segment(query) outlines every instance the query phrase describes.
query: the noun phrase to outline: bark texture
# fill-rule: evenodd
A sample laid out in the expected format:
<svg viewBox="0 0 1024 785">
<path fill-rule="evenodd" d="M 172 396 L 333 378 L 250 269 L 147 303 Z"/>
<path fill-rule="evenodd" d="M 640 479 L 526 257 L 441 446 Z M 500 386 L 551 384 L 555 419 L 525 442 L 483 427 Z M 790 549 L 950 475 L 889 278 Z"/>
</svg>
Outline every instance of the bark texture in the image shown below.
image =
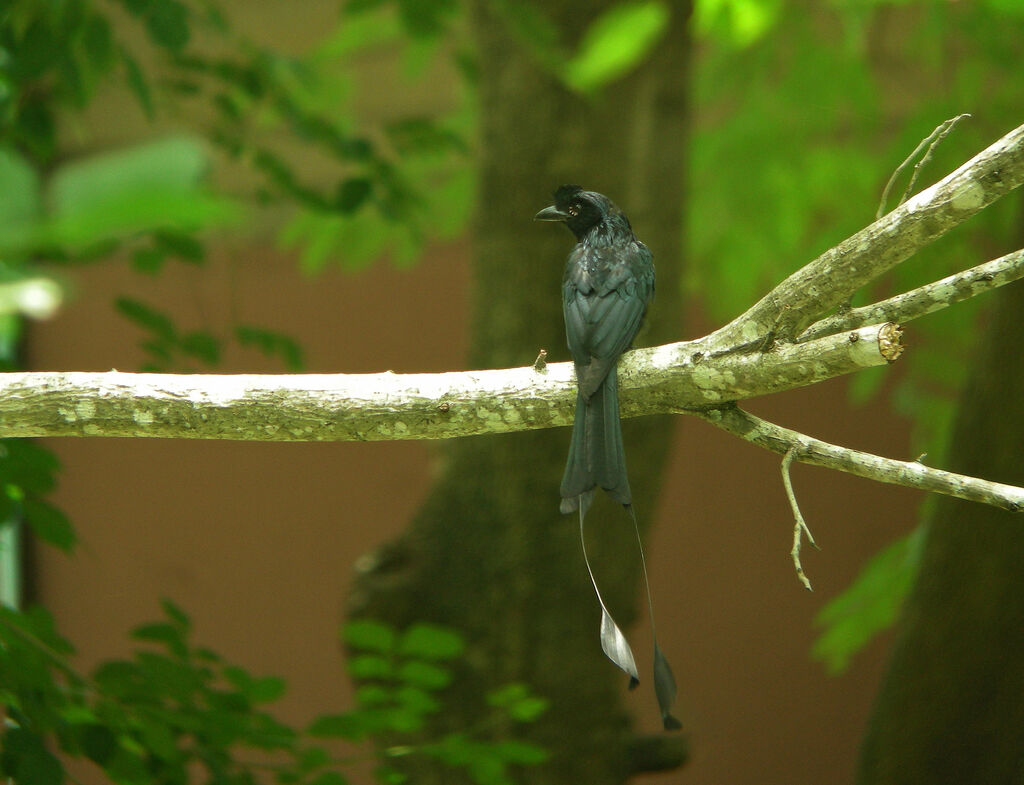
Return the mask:
<svg viewBox="0 0 1024 785">
<path fill-rule="evenodd" d="M 1024 780 L 1024 532 L 1019 518 L 994 508 L 941 497 L 933 508 L 918 579 L 905 607 L 897 643 L 872 716 L 862 751 L 858 781 L 866 785 L 959 785 L 966 783 L 1020 785 Z M 963 397 L 953 437 L 950 469 L 981 474 L 1006 483 L 1024 484 L 1024 409 L 1021 405 L 1024 374 L 1018 347 L 1024 336 L 1024 290 L 1019 283 L 1001 292 Z"/>
<path fill-rule="evenodd" d="M 570 362 L 549 364 L 541 372 L 532 367 L 423 374 L 180 375 L 109 372 L 37 372 L 0 374 L 0 438 L 57 436 L 228 439 L 252 441 L 359 441 L 435 439 L 553 427 L 572 424 L 576 387 Z M 619 361 L 622 417 L 671 412 L 749 398 L 806 385 L 895 360 L 902 351 L 896 325 L 885 322 L 804 343 L 781 345 L 766 353 L 717 352 L 706 339 L 678 342 L 631 352 Z"/>
<path fill-rule="evenodd" d="M 353 599 L 356 612 L 402 625 L 421 618 L 461 628 L 469 640 L 468 668 L 453 687 L 456 709 L 437 719 L 441 729 L 471 726 L 484 712 L 483 691 L 505 681 L 524 681 L 552 702 L 547 715 L 524 731 L 555 754 L 545 766 L 528 770 L 530 783 L 620 783 L 639 766 L 622 703 L 626 682 L 601 653 L 598 637 L 599 614 L 580 555 L 576 520 L 560 517 L 558 487 L 568 442 L 567 431 L 551 430 L 452 441 L 441 448 L 442 466 L 433 490 L 404 537 L 368 561 Z M 688 3 L 674 2 L 671 30 L 644 66 L 591 100 L 569 94 L 535 62 L 494 10 L 502 5 L 479 2 L 472 9 L 473 38 L 478 44 L 481 152 L 475 246 L 471 367 L 498 367 L 531 363 L 542 346 L 553 360 L 567 359 L 559 284 L 572 239 L 563 229 L 531 221 L 559 183 L 577 183 L 609 195 L 629 216 L 639 236 L 654 252 L 659 292 L 639 346 L 678 337 L 680 320 L 679 276 L 689 43 L 687 33 Z M 627 515 L 602 502 L 588 516 L 591 558 L 612 612 L 625 626 L 634 618 L 639 563 Z M 670 432 L 664 419 L 648 418 L 623 424 L 627 459 L 640 519 L 645 524 L 653 511 Z M 588 5 L 561 0 L 542 6 L 570 45 L 607 1 Z M 416 783 L 453 782 L 450 771 L 410 770 Z M 665 758 L 664 749 L 643 759 L 679 762 L 680 755 Z"/>
</svg>

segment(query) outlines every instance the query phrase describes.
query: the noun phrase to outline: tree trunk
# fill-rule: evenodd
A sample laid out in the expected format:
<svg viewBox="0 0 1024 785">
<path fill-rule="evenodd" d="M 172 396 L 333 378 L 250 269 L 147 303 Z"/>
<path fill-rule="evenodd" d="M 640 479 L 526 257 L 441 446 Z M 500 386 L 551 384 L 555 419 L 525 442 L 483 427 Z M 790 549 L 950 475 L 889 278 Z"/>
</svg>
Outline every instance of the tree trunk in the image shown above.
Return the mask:
<svg viewBox="0 0 1024 785">
<path fill-rule="evenodd" d="M 354 612 L 401 626 L 425 619 L 462 629 L 469 643 L 466 667 L 452 688 L 454 703 L 430 732 L 471 726 L 485 710 L 482 693 L 503 683 L 521 680 L 552 702 L 546 716 L 525 731 L 554 754 L 544 767 L 530 770 L 530 783 L 621 783 L 629 773 L 666 751 L 632 743 L 621 699 L 627 681 L 602 655 L 598 635 L 600 615 L 581 558 L 576 518 L 559 516 L 559 484 L 568 443 L 567 429 L 455 440 L 438 448 L 444 463 L 430 495 L 403 538 L 381 550 L 357 582 Z M 629 216 L 638 235 L 651 247 L 657 268 L 658 294 L 638 346 L 679 336 L 683 174 L 687 130 L 688 2 L 675 2 L 670 31 L 644 65 L 591 100 L 571 94 L 537 64 L 493 10 L 501 5 L 479 2 L 471 9 L 473 33 L 478 49 L 481 128 L 477 219 L 475 225 L 471 367 L 500 367 L 531 362 L 543 346 L 552 360 L 568 359 L 561 312 L 560 284 L 564 261 L 574 241 L 562 227 L 531 221 L 558 184 L 573 183 L 608 194 Z M 634 619 L 640 566 L 630 521 L 617 504 L 601 503 L 588 515 L 590 554 L 611 611 L 624 626 Z M 624 438 L 636 509 L 642 525 L 651 521 L 670 431 L 662 417 L 624 422 Z M 574 45 L 587 22 L 610 2 L 593 3 L 583 15 L 579 3 L 562 0 L 542 6 L 567 41 Z M 450 771 L 407 770 L 417 783 L 454 782 Z M 648 664 L 641 689 L 651 690 Z M 643 704 L 657 712 L 653 694 Z"/>
<path fill-rule="evenodd" d="M 899 637 L 876 704 L 861 754 L 859 780 L 866 785 L 961 785 L 965 783 L 1024 784 L 1024 526 L 1020 517 L 991 507 L 942 497 L 935 500 L 918 579 L 904 609 Z M 953 438 L 950 469 L 1018 485 L 1024 484 L 1024 407 L 1020 404 L 1024 382 L 1024 365 L 1019 358 L 1019 341 L 1024 339 L 1024 287 L 1017 283 L 1001 292 L 962 399 Z"/>
</svg>

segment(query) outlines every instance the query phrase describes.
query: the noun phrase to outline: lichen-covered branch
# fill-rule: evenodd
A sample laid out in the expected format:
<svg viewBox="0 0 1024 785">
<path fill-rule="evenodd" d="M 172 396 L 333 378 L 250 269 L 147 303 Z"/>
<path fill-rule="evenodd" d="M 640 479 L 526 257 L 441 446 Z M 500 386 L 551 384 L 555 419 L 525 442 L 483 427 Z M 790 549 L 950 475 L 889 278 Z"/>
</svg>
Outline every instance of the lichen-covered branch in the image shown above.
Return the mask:
<svg viewBox="0 0 1024 785">
<path fill-rule="evenodd" d="M 1024 277 L 1024 248 L 988 262 L 876 303 L 837 313 L 812 325 L 799 337 L 800 341 L 816 339 L 829 334 L 856 328 L 863 325 L 888 321 L 902 324 L 987 292 Z"/>
<path fill-rule="evenodd" d="M 867 283 L 1024 182 L 1024 126 L 1020 126 L 943 179 L 790 276 L 744 314 L 705 338 L 628 352 L 620 361 L 620 406 L 623 417 L 688 410 L 749 441 L 783 454 L 784 482 L 794 460 L 1018 511 L 1024 510 L 1024 490 L 835 446 L 756 418 L 733 405 L 737 401 L 810 384 L 894 360 L 902 353 L 899 322 L 912 319 L 1024 276 L 1023 250 L 878 303 L 821 318 Z M 237 375 L 182 375 L 110 373 L 0 373 L 0 437 L 75 436 L 163 437 L 279 441 L 438 439 L 569 425 L 576 392 L 570 363 L 547 364 L 544 349 L 531 367 L 431 374 Z M 798 567 L 800 519 L 793 497 L 797 526 L 794 558 Z"/>
<path fill-rule="evenodd" d="M 428 374 L 190 375 L 80 372 L 0 374 L 0 437 L 69 436 L 148 437 L 296 441 L 437 439 L 569 425 L 575 402 L 575 386 L 570 362 L 520 368 Z M 899 351 L 893 325 L 875 325 L 820 340 L 784 346 L 763 354 L 717 353 L 706 339 L 637 350 L 626 354 L 620 362 L 620 399 L 623 416 L 637 416 L 748 398 L 805 385 L 894 360 Z"/>
<path fill-rule="evenodd" d="M 708 409 L 696 414 L 706 421 L 754 444 L 784 455 L 791 454 L 794 460 L 809 464 L 838 470 L 876 481 L 895 484 L 991 505 L 1012 512 L 1024 512 L 1024 488 L 984 480 L 929 467 L 918 461 L 899 461 L 831 444 L 761 419 L 733 405 Z"/>
</svg>

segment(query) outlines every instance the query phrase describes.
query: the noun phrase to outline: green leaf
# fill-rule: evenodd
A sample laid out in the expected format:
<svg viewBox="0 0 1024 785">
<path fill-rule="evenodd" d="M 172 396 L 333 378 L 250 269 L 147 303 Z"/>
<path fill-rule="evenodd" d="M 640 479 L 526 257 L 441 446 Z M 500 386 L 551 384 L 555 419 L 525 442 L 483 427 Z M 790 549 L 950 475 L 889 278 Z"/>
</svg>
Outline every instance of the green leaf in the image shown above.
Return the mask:
<svg viewBox="0 0 1024 785">
<path fill-rule="evenodd" d="M 773 26 L 778 15 L 780 4 L 779 0 L 702 0 L 696 4 L 694 18 L 695 29 L 703 36 L 713 35 L 723 41 L 741 47 L 750 45 L 765 35 Z"/>
<path fill-rule="evenodd" d="M 306 772 L 312 771 L 326 765 L 330 762 L 330 755 L 323 747 L 317 746 L 312 746 L 306 748 L 301 751 L 298 762 L 300 769 Z"/>
<path fill-rule="evenodd" d="M 51 492 L 56 484 L 56 473 L 59 468 L 59 462 L 54 454 L 35 442 L 23 439 L 2 439 L 0 443 L 0 485 L 16 485 L 24 494 L 41 495 Z"/>
<path fill-rule="evenodd" d="M 43 643 L 56 653 L 64 656 L 74 654 L 74 647 L 56 631 L 53 616 L 41 606 L 33 605 L 23 612 L 19 612 L 0 605 L 0 614 L 6 622 L 26 632 Z"/>
<path fill-rule="evenodd" d="M 383 785 L 402 785 L 408 781 L 408 777 L 403 773 L 387 765 L 381 765 L 375 768 L 374 773 L 375 778 Z"/>
<path fill-rule="evenodd" d="M 830 674 L 839 674 L 847 668 L 852 657 L 866 645 L 876 634 L 894 623 L 902 603 L 912 584 L 919 562 L 926 529 L 919 525 L 913 532 L 891 544 L 873 557 L 850 586 L 826 605 L 817 616 L 815 624 L 824 629 L 812 647 L 812 657 L 822 661 Z"/>
<path fill-rule="evenodd" d="M 311 736 L 321 738 L 341 738 L 351 740 L 358 740 L 364 738 L 367 732 L 366 725 L 358 715 L 351 713 L 337 714 L 323 715 L 315 719 L 307 729 L 307 733 Z"/>
<path fill-rule="evenodd" d="M 532 722 L 547 710 L 549 703 L 546 699 L 533 695 L 525 684 L 518 683 L 511 683 L 491 692 L 487 696 L 488 704 L 504 710 L 512 719 L 522 722 Z"/>
<path fill-rule="evenodd" d="M 79 732 L 79 740 L 86 757 L 103 767 L 113 756 L 117 747 L 116 739 L 110 728 L 104 725 L 93 723 L 82 727 Z"/>
<path fill-rule="evenodd" d="M 490 751 L 481 747 L 475 751 L 467 766 L 468 771 L 472 779 L 479 785 L 512 785 L 513 781 L 507 774 L 504 761 L 490 753 Z"/>
<path fill-rule="evenodd" d="M 184 658 L 187 653 L 187 647 L 183 638 L 183 632 L 179 626 L 164 622 L 158 622 L 141 625 L 132 630 L 131 637 L 136 640 L 163 644 L 178 657 Z"/>
<path fill-rule="evenodd" d="M 205 246 L 196 238 L 186 233 L 169 230 L 157 230 L 154 234 L 155 245 L 167 254 L 184 261 L 199 265 L 205 261 Z"/>
<path fill-rule="evenodd" d="M 521 683 L 510 683 L 489 692 L 486 697 L 488 705 L 503 708 L 529 697 L 530 693 L 528 687 Z"/>
<path fill-rule="evenodd" d="M 114 660 L 101 663 L 96 670 L 93 677 L 98 686 L 105 692 L 122 699 L 135 694 L 140 690 L 141 676 L 139 669 L 135 663 L 122 660 Z"/>
<path fill-rule="evenodd" d="M 419 715 L 432 713 L 438 711 L 442 705 L 424 689 L 411 685 L 407 685 L 396 690 L 393 696 L 395 701 L 404 709 Z"/>
<path fill-rule="evenodd" d="M 347 670 L 354 678 L 365 680 L 386 680 L 394 677 L 394 671 L 390 659 L 371 654 L 353 656 L 347 663 Z"/>
<path fill-rule="evenodd" d="M 37 231 L 36 243 L 60 246 L 78 250 L 100 242 L 154 229 L 171 229 L 181 232 L 234 219 L 239 214 L 236 204 L 224 197 L 212 195 L 200 186 L 209 165 L 203 145 L 190 137 L 179 136 L 96 156 L 64 166 L 51 179 L 48 190 L 48 201 L 52 208 L 51 216 Z"/>
<path fill-rule="evenodd" d="M 200 330 L 187 333 L 180 339 L 180 347 L 185 353 L 198 359 L 209 365 L 216 365 L 220 360 L 221 351 L 219 339 L 209 332 Z"/>
<path fill-rule="evenodd" d="M 310 785 L 347 785 L 348 781 L 343 775 L 336 771 L 325 771 L 310 781 Z"/>
<path fill-rule="evenodd" d="M 377 716 L 381 721 L 380 728 L 399 733 L 413 733 L 422 729 L 425 724 L 423 712 L 403 707 L 396 707 L 379 712 Z"/>
<path fill-rule="evenodd" d="M 147 753 L 165 761 L 172 761 L 180 757 L 174 730 L 165 722 L 151 716 L 144 715 L 137 718 L 140 740 Z"/>
<path fill-rule="evenodd" d="M 295 340 L 286 334 L 250 325 L 238 325 L 235 330 L 235 337 L 241 345 L 255 348 L 268 356 L 277 356 L 281 358 L 288 369 L 294 371 L 300 371 L 304 365 L 302 348 Z"/>
<path fill-rule="evenodd" d="M 3 750 L 0 756 L 0 766 L 16 783 L 28 785 L 62 785 L 64 777 L 64 770 L 57 758 L 48 750 L 40 737 L 23 728 L 11 728 L 2 736 Z"/>
<path fill-rule="evenodd" d="M 14 150 L 0 148 L 0 249 L 5 245 L 4 238 L 12 238 L 6 242 L 12 243 L 26 232 L 26 227 L 34 223 L 38 217 L 40 206 L 40 188 L 38 175 L 25 159 Z"/>
<path fill-rule="evenodd" d="M 372 191 L 372 184 L 367 178 L 348 178 L 339 185 L 335 201 L 335 208 L 344 213 L 351 213 L 358 209 L 369 197 Z"/>
<path fill-rule="evenodd" d="M 887 367 L 866 368 L 852 376 L 848 385 L 848 394 L 851 404 L 855 406 L 863 406 L 873 399 L 880 391 L 886 379 L 890 378 Z"/>
<path fill-rule="evenodd" d="M 152 40 L 159 45 L 175 53 L 179 53 L 188 43 L 190 36 L 188 13 L 188 8 L 178 0 L 149 0 L 145 16 L 145 22 L 147 30 Z"/>
<path fill-rule="evenodd" d="M 661 38 L 668 26 L 670 11 L 666 3 L 659 0 L 644 0 L 640 2 L 626 2 L 617 4 L 598 16 L 585 31 L 577 53 L 566 66 L 565 81 L 574 89 L 586 92 L 595 90 L 634 69 Z"/>
<path fill-rule="evenodd" d="M 518 740 L 509 739 L 495 742 L 492 747 L 495 753 L 507 762 L 523 765 L 537 765 L 546 761 L 550 756 L 547 750 L 539 745 L 529 742 Z"/>
<path fill-rule="evenodd" d="M 548 700 L 538 697 L 528 697 L 512 704 L 507 707 L 507 713 L 513 719 L 522 722 L 532 722 L 542 715 L 548 708 L 550 704 Z"/>
<path fill-rule="evenodd" d="M 71 552 L 77 542 L 77 536 L 66 515 L 60 510 L 48 502 L 31 498 L 25 500 L 22 505 L 25 520 L 35 535 L 45 542 L 55 546 L 66 552 Z"/>
<path fill-rule="evenodd" d="M 397 18 L 392 14 L 346 14 L 338 26 L 316 49 L 314 55 L 317 59 L 331 61 L 342 59 L 360 51 L 390 43 L 399 39 L 402 32 Z M 345 4 L 348 12 L 350 4 Z"/>
<path fill-rule="evenodd" d="M 126 749 L 125 741 L 122 737 L 122 743 L 110 761 L 105 768 L 106 774 L 112 781 L 121 785 L 143 785 L 152 782 L 152 774 L 142 756 L 143 750 Z"/>
<path fill-rule="evenodd" d="M 139 248 L 133 252 L 132 259 L 133 266 L 140 272 L 151 274 L 158 272 L 162 269 L 166 256 L 163 250 L 153 247 Z"/>
<path fill-rule="evenodd" d="M 242 668 L 234 666 L 227 666 L 223 672 L 228 681 L 240 691 L 248 699 L 254 703 L 263 703 L 275 701 L 282 697 L 286 690 L 286 684 L 282 678 L 271 676 L 255 678 Z"/>
<path fill-rule="evenodd" d="M 399 644 L 399 651 L 403 656 L 442 660 L 457 657 L 463 653 L 465 647 L 464 642 L 459 633 L 449 628 L 424 622 L 411 625 L 402 635 Z"/>
<path fill-rule="evenodd" d="M 355 693 L 356 701 L 361 707 L 377 707 L 389 704 L 395 695 L 391 689 L 379 685 L 369 684 L 358 686 Z"/>
<path fill-rule="evenodd" d="M 115 307 L 121 314 L 144 329 L 162 338 L 172 341 L 177 341 L 177 332 L 170 317 L 136 300 L 125 297 L 120 297 L 115 300 Z"/>
<path fill-rule="evenodd" d="M 182 609 L 169 599 L 165 598 L 160 598 L 160 604 L 162 609 L 168 618 L 185 632 L 191 629 L 191 620 Z"/>
<path fill-rule="evenodd" d="M 53 473 L 57 470 L 58 466 L 55 456 L 42 448 L 35 442 L 21 439 L 5 438 L 0 441 L 0 479 L 23 486 L 28 490 L 36 492 L 44 492 L 54 487 Z"/>
<path fill-rule="evenodd" d="M 71 215 L 90 208 L 94 203 L 118 200 L 126 194 L 137 196 L 149 189 L 162 187 L 187 192 L 204 176 L 208 168 L 208 158 L 200 142 L 190 137 L 177 136 L 138 145 L 134 147 L 94 156 L 62 167 L 52 179 L 49 189 L 49 198 L 57 215 Z"/>
<path fill-rule="evenodd" d="M 83 48 L 93 67 L 100 71 L 105 71 L 110 65 L 114 58 L 113 39 L 108 21 L 102 15 L 91 15 L 84 25 L 83 42 Z"/>
<path fill-rule="evenodd" d="M 392 652 L 396 645 L 396 637 L 395 630 L 390 626 L 382 622 L 368 619 L 356 619 L 345 624 L 342 631 L 342 635 L 344 642 L 354 649 L 386 653 Z"/>
<path fill-rule="evenodd" d="M 410 685 L 429 690 L 436 690 L 448 686 L 452 680 L 452 674 L 448 670 L 426 662 L 413 660 L 404 663 L 400 666 L 397 672 L 398 679 Z"/>
<path fill-rule="evenodd" d="M 147 119 L 151 121 L 156 117 L 151 93 L 148 82 L 138 63 L 128 50 L 122 48 L 120 56 L 125 69 L 126 81 L 144 112 Z"/>
</svg>

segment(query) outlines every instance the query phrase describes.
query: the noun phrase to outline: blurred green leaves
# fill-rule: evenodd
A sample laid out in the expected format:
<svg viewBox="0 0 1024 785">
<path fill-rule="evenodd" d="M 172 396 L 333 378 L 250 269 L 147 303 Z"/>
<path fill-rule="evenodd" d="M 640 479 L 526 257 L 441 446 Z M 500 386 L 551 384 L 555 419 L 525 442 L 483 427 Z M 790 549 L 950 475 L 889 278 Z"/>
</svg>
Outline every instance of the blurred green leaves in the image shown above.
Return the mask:
<svg viewBox="0 0 1024 785">
<path fill-rule="evenodd" d="M 343 636 L 353 651 L 349 669 L 366 674 L 356 692 L 356 706 L 348 711 L 316 717 L 303 732 L 280 722 L 262 706 L 279 700 L 286 692 L 283 679 L 256 675 L 191 642 L 191 622 L 186 614 L 170 600 L 162 600 L 163 619 L 135 627 L 131 637 L 143 645 L 130 658 L 103 662 L 89 676 L 79 673 L 66 661 L 74 649 L 55 630 L 51 616 L 37 607 L 22 613 L 0 607 L 0 703 L 7 707 L 7 725 L 0 739 L 0 775 L 31 785 L 63 782 L 66 777 L 60 757 L 90 761 L 114 782 L 130 785 L 188 785 L 200 771 L 209 782 L 244 784 L 262 782 L 264 773 L 283 785 L 344 785 L 346 767 L 361 759 L 377 756 L 376 779 L 385 784 L 405 781 L 390 761 L 412 755 L 430 758 L 447 767 L 461 769 L 478 785 L 507 785 L 516 767 L 537 765 L 547 759 L 546 750 L 515 735 L 508 725 L 536 720 L 547 704 L 522 685 L 509 685 L 490 692 L 485 700 L 489 713 L 479 726 L 426 739 L 412 735 L 424 727 L 425 717 L 444 711 L 444 689 L 451 681 L 453 660 L 465 652 L 462 637 L 452 629 L 422 623 L 401 631 L 379 622 L 362 620 L 345 625 Z M 387 741 L 380 751 L 339 759 L 331 742 L 337 738 L 355 743 Z M 366 662 L 387 661 L 387 666 L 367 667 Z"/>
<path fill-rule="evenodd" d="M 59 168 L 42 188 L 29 163 L 12 149 L 0 150 L 0 192 L 8 195 L 0 199 L 0 255 L 15 259 L 44 253 L 54 248 L 73 253 L 149 231 L 189 232 L 239 217 L 239 209 L 230 199 L 212 194 L 201 183 L 209 164 L 202 144 L 192 137 L 172 137 L 72 162 Z"/>
<path fill-rule="evenodd" d="M 772 31 L 782 5 L 781 0 L 697 0 L 694 7 L 694 24 L 696 32 L 702 36 L 712 37 L 722 43 L 738 47 L 748 46 Z"/>
<path fill-rule="evenodd" d="M 846 670 L 852 657 L 859 651 L 877 634 L 895 623 L 904 598 L 909 590 L 919 562 L 926 528 L 919 525 L 908 535 L 899 539 L 872 557 L 850 587 L 827 604 L 816 617 L 815 625 L 824 629 L 812 648 L 813 657 L 823 662 L 829 673 L 838 674 Z"/>
<path fill-rule="evenodd" d="M 0 443 L 0 526 L 9 525 L 15 520 L 23 520 L 40 540 L 66 551 L 72 550 L 77 540 L 74 531 L 65 515 L 44 498 L 55 488 L 59 463 L 53 454 L 35 442 L 22 439 L 2 439 Z"/>
<path fill-rule="evenodd" d="M 602 13 L 588 26 L 575 53 L 565 66 L 565 81 L 571 87 L 582 92 L 591 92 L 635 68 L 649 53 L 665 32 L 671 15 L 668 5 L 660 0 L 643 0 L 639 2 L 618 3 Z"/>
</svg>

